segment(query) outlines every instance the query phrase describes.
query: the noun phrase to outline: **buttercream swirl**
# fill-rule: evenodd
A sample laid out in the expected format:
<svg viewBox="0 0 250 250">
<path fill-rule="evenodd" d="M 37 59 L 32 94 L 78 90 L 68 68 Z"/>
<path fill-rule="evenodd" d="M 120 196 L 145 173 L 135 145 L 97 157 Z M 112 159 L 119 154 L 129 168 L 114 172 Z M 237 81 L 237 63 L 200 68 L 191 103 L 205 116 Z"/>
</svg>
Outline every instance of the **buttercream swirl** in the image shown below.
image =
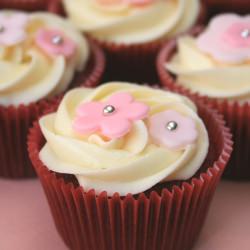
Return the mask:
<svg viewBox="0 0 250 250">
<path fill-rule="evenodd" d="M 200 7 L 199 0 L 165 0 L 143 1 L 135 1 L 135 5 L 130 3 L 134 1 L 111 1 L 114 4 L 106 3 L 110 1 L 95 0 L 64 0 L 64 6 L 69 17 L 78 28 L 88 33 L 97 39 L 105 41 L 129 44 L 143 43 L 171 37 L 190 28 L 195 22 L 198 16 Z"/>
<path fill-rule="evenodd" d="M 194 175 L 206 157 L 208 148 L 208 137 L 205 126 L 197 114 L 194 104 L 186 98 L 173 93 L 127 83 L 114 82 L 103 85 L 95 89 L 79 88 L 68 92 L 62 101 L 57 112 L 47 115 L 40 119 L 40 125 L 47 142 L 40 152 L 40 158 L 48 168 L 56 172 L 76 175 L 79 184 L 83 186 L 85 191 L 93 189 L 98 193 L 105 191 L 110 195 L 117 191 L 122 195 L 129 193 L 136 194 L 145 191 L 160 182 L 166 181 L 187 179 Z M 124 93 L 131 95 L 135 100 L 149 107 L 149 112 L 146 118 L 134 121 L 130 130 L 127 134 L 121 137 L 110 139 L 97 132 L 86 134 L 80 134 L 75 131 L 73 124 L 76 117 L 76 110 L 84 103 L 106 102 L 113 94 Z M 154 140 L 155 135 L 154 125 L 159 121 L 157 116 L 162 114 L 172 116 L 172 112 L 178 119 L 180 127 L 183 119 L 185 134 L 179 134 L 178 129 L 172 139 L 169 133 L 168 140 L 178 146 L 173 140 L 191 139 L 185 135 L 192 133 L 196 138 L 191 143 L 184 142 L 178 149 L 165 146 Z M 191 127 L 186 124 L 192 122 Z"/>
<path fill-rule="evenodd" d="M 207 29 L 201 34 L 197 38 L 189 36 L 185 36 L 178 39 L 177 46 L 177 51 L 168 63 L 165 64 L 166 69 L 177 76 L 177 82 L 187 88 L 193 91 L 212 98 L 225 99 L 235 101 L 244 102 L 250 100 L 250 83 L 249 43 L 248 32 L 247 26 L 250 30 L 250 20 L 249 16 L 242 18 L 236 15 L 230 14 L 224 14 L 213 19 Z"/>
<path fill-rule="evenodd" d="M 1 30 L 0 39 L 0 104 L 5 106 L 10 105 L 28 104 L 39 100 L 46 97 L 57 95 L 66 89 L 70 83 L 74 75 L 75 71 L 83 71 L 89 56 L 89 48 L 87 42 L 80 32 L 76 30 L 71 23 L 53 14 L 36 12 L 30 14 L 21 12 L 5 10 L 0 12 L 0 26 Z M 70 38 L 67 45 L 64 49 L 67 53 L 68 45 L 72 47 L 72 54 L 66 57 L 62 52 L 55 55 L 43 49 L 37 42 L 37 34 L 42 30 L 46 32 L 56 31 Z M 18 24 L 17 17 L 23 22 L 22 27 Z M 56 41 L 55 46 L 63 46 Z M 46 43 L 46 41 L 42 41 L 41 45 Z M 60 51 L 55 48 L 55 52 Z"/>
</svg>

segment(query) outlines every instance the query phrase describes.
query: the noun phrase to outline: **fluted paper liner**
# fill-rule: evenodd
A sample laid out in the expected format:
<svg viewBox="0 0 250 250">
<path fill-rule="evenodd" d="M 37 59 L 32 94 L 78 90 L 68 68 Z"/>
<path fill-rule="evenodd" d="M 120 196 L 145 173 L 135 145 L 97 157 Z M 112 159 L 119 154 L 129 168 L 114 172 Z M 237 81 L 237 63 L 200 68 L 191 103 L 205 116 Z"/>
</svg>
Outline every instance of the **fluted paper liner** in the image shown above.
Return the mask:
<svg viewBox="0 0 250 250">
<path fill-rule="evenodd" d="M 0 9 L 15 9 L 25 11 L 47 11 L 57 13 L 59 10 L 59 8 L 62 12 L 62 9 L 59 4 L 61 0 L 0 0 Z"/>
<path fill-rule="evenodd" d="M 175 76 L 170 73 L 164 66 L 171 58 L 176 51 L 176 40 L 172 40 L 163 47 L 158 56 L 157 61 L 157 67 L 158 75 L 160 79 L 162 86 L 172 91 L 191 97 L 195 100 L 201 100 L 206 103 L 210 105 L 214 108 L 220 111 L 224 116 L 227 124 L 230 128 L 233 135 L 234 149 L 229 163 L 224 175 L 227 178 L 235 180 L 250 180 L 250 129 L 249 125 L 250 117 L 250 104 L 246 102 L 243 105 L 236 101 L 221 100 L 201 95 L 193 91 L 182 86 L 176 81 Z"/>
<path fill-rule="evenodd" d="M 27 105 L 20 105 L 17 107 L 10 106 L 6 107 L 0 105 L 0 147 L 1 145 L 0 154 L 0 177 L 13 178 L 17 178 L 32 177 L 36 175 L 32 167 L 28 156 L 26 144 L 28 131 L 32 124 L 49 106 L 54 104 L 58 97 L 47 99 L 45 99 L 38 102 Z M 86 67 L 83 72 L 77 73 L 69 88 L 81 86 L 94 87 L 99 83 L 103 74 L 105 65 L 105 59 L 102 51 L 96 44 L 92 43 L 91 48 L 92 52 Z"/>
<path fill-rule="evenodd" d="M 84 187 L 79 187 L 75 178 L 70 175 L 61 175 L 51 171 L 39 160 L 39 153 L 45 141 L 37 122 L 30 131 L 28 143 L 29 156 L 44 188 L 57 229 L 64 241 L 70 249 L 78 250 L 82 249 L 89 250 L 137 250 L 141 249 L 156 250 L 188 250 L 193 246 L 199 234 L 207 213 L 218 182 L 229 158 L 232 147 L 231 136 L 228 129 L 224 127 L 224 123 L 220 115 L 200 104 L 199 112 L 205 123 L 209 132 L 210 146 L 207 158 L 197 174 L 188 181 L 171 182 L 157 185 L 146 192 L 133 196 L 129 194 L 123 198 L 117 193 L 108 198 L 106 192 L 96 195 L 94 189 L 84 193 Z"/>
</svg>

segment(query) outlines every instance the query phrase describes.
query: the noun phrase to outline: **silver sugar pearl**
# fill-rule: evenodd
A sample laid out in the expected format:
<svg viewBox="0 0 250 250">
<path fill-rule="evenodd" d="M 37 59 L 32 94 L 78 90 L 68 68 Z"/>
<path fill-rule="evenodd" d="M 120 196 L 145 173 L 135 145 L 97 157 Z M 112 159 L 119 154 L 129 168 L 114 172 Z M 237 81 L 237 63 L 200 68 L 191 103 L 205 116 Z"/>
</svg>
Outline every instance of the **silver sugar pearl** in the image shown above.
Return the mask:
<svg viewBox="0 0 250 250">
<path fill-rule="evenodd" d="M 5 29 L 4 26 L 0 25 L 0 33 L 4 32 Z"/>
<path fill-rule="evenodd" d="M 173 121 L 171 121 L 167 123 L 166 127 L 169 131 L 173 131 L 177 129 L 178 127 L 178 126 L 177 122 Z"/>
<path fill-rule="evenodd" d="M 52 39 L 52 43 L 56 45 L 61 45 L 63 42 L 63 37 L 62 37 L 58 35 L 56 37 L 55 35 Z"/>
<path fill-rule="evenodd" d="M 115 113 L 115 107 L 111 105 L 107 105 L 103 110 L 104 115 L 108 115 L 113 113 L 114 111 Z"/>
<path fill-rule="evenodd" d="M 244 38 L 248 38 L 250 35 L 250 30 L 248 29 L 244 29 L 241 33 L 241 37 Z"/>
</svg>

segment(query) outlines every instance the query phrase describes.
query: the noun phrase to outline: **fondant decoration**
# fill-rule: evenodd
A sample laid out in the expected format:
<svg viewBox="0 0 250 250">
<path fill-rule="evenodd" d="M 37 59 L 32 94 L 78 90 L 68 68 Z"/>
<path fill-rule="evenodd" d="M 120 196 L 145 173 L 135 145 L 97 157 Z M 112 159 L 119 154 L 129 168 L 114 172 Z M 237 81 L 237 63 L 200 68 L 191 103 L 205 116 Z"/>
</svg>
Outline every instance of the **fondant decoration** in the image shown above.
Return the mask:
<svg viewBox="0 0 250 250">
<path fill-rule="evenodd" d="M 119 138 L 127 134 L 130 130 L 132 126 L 133 121 L 144 119 L 148 115 L 149 107 L 143 103 L 134 101 L 134 98 L 129 94 L 124 92 L 120 92 L 112 95 L 106 102 L 89 102 L 81 104 L 77 110 L 77 114 L 76 118 L 73 123 L 73 127 L 76 132 L 82 134 L 88 134 L 98 132 L 107 137 L 111 139 Z"/>
<path fill-rule="evenodd" d="M 76 45 L 74 41 L 73 41 L 69 38 L 61 31 L 57 30 L 46 29 L 42 29 L 40 30 L 39 30 L 36 36 L 36 42 L 39 47 L 49 55 L 52 56 L 56 56 L 61 55 L 66 57 L 67 58 L 71 57 L 75 52 L 76 50 Z"/>
<path fill-rule="evenodd" d="M 208 27 L 197 39 L 197 45 L 199 49 L 211 55 L 215 59 L 227 63 L 241 63 L 245 61 L 250 59 L 250 15 L 243 17 L 233 14 L 224 14 L 218 16 L 213 19 Z"/>
<path fill-rule="evenodd" d="M 166 110 L 166 111 L 158 113 L 152 116 L 149 121 L 149 128 L 150 134 L 156 144 L 175 150 L 179 150 L 184 148 L 188 145 L 194 143 L 198 136 L 198 134 L 194 120 L 192 118 L 184 116 L 177 112 L 173 110 Z"/>
<path fill-rule="evenodd" d="M 26 36 L 26 32 L 25 30 L 28 20 L 28 16 L 24 14 L 21 13 L 8 15 L 1 12 L 0 17 L 0 45 L 7 46 L 12 46 L 17 44 L 25 40 Z"/>
</svg>

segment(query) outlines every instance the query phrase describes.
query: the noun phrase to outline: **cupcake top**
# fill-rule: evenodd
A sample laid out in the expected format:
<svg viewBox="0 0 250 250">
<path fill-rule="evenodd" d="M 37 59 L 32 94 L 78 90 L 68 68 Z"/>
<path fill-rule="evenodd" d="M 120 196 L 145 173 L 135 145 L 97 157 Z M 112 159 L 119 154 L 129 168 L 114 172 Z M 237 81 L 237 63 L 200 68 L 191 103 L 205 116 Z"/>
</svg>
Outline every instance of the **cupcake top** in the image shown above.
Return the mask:
<svg viewBox="0 0 250 250">
<path fill-rule="evenodd" d="M 0 11 L 0 104 L 5 106 L 10 105 L 28 104 L 39 100 L 46 97 L 54 96 L 66 90 L 74 75 L 75 71 L 83 71 L 89 56 L 89 48 L 87 42 L 78 31 L 74 28 L 72 24 L 65 20 L 52 14 L 39 12 L 30 14 L 21 12 L 7 11 Z"/>
<path fill-rule="evenodd" d="M 170 61 L 166 63 L 167 70 L 176 75 L 178 83 L 193 91 L 213 98 L 235 100 L 242 102 L 250 100 L 250 16 L 240 16 L 233 14 L 222 14 L 213 18 L 206 29 L 196 38 L 189 36 L 181 37 L 178 41 L 177 51 Z"/>
<path fill-rule="evenodd" d="M 110 42 L 130 44 L 143 43 L 174 36 L 178 33 L 185 31 L 193 25 L 197 19 L 200 8 L 199 0 L 116 0 L 63 0 L 66 11 L 69 17 L 75 25 L 83 31 L 100 40 Z"/>
<path fill-rule="evenodd" d="M 75 175 L 79 183 L 86 190 L 95 189 L 97 194 L 106 191 L 110 196 L 117 191 L 121 195 L 140 193 L 159 183 L 174 180 L 186 180 L 195 174 L 203 162 L 208 152 L 208 137 L 206 129 L 202 121 L 198 116 L 194 104 L 185 97 L 165 91 L 127 83 L 113 82 L 101 86 L 95 89 L 81 88 L 74 89 L 66 94 L 56 112 L 45 116 L 39 122 L 47 142 L 40 152 L 39 156 L 43 163 L 51 170 L 60 173 Z"/>
</svg>

